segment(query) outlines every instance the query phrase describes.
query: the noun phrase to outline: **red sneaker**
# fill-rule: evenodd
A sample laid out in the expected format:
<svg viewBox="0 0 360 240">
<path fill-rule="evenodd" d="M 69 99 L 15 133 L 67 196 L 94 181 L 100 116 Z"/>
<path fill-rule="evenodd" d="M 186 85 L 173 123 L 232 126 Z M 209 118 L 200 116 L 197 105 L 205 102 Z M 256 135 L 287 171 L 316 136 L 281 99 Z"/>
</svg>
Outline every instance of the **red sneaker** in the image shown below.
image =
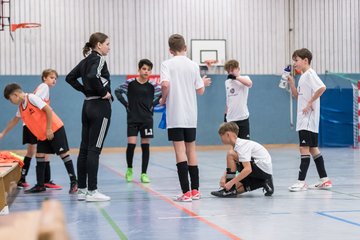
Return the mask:
<svg viewBox="0 0 360 240">
<path fill-rule="evenodd" d="M 191 202 L 192 200 L 192 198 L 191 191 L 189 191 L 185 193 L 175 197 L 173 200 L 175 201 L 184 202 Z"/>
<path fill-rule="evenodd" d="M 199 200 L 201 198 L 201 194 L 200 193 L 197 189 L 193 189 L 191 192 L 192 198 L 192 200 Z"/>
<path fill-rule="evenodd" d="M 17 187 L 20 189 L 29 187 L 30 185 L 24 180 L 19 180 L 18 184 L 17 182 Z"/>
<path fill-rule="evenodd" d="M 57 190 L 61 190 L 62 188 L 62 186 L 56 184 L 52 181 L 48 181 L 50 182 L 44 184 L 46 188 Z"/>
</svg>

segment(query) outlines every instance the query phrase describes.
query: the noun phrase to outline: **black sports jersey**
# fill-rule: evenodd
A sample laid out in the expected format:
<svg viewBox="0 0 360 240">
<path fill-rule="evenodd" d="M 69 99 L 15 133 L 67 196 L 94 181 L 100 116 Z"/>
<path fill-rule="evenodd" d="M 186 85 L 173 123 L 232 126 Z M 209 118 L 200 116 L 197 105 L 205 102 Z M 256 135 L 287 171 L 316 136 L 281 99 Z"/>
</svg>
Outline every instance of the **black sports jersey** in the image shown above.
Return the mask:
<svg viewBox="0 0 360 240">
<path fill-rule="evenodd" d="M 160 92 L 160 86 L 148 81 L 142 84 L 135 79 L 128 79 L 125 83 L 121 85 L 115 90 L 115 94 L 119 101 L 126 107 L 127 111 L 127 123 L 144 123 L 153 121 L 153 107 L 158 104 Z M 127 97 L 128 103 L 124 98 L 122 94 L 125 94 Z"/>
<path fill-rule="evenodd" d="M 84 93 L 86 97 L 104 97 L 107 93 L 107 92 L 111 93 L 110 80 L 110 76 L 105 59 L 97 51 L 92 51 L 89 55 L 80 62 L 66 77 L 66 81 L 75 89 Z M 82 79 L 82 85 L 77 79 L 81 77 Z"/>
</svg>

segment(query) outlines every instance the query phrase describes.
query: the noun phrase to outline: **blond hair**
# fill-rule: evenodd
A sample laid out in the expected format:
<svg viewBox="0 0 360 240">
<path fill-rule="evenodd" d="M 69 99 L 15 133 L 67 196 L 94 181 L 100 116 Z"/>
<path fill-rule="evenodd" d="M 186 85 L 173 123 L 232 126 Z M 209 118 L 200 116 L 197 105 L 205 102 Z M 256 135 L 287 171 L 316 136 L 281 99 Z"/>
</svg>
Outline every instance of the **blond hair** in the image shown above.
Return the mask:
<svg viewBox="0 0 360 240">
<path fill-rule="evenodd" d="M 46 78 L 51 74 L 55 74 L 56 76 L 56 78 L 58 78 L 58 74 L 56 70 L 52 69 L 45 69 L 42 73 L 42 79 L 43 83 L 45 78 Z"/>
<path fill-rule="evenodd" d="M 233 122 L 225 122 L 221 124 L 218 131 L 219 135 L 224 135 L 227 131 L 232 132 L 236 134 L 237 136 L 239 132 L 239 128 L 237 124 Z"/>
</svg>

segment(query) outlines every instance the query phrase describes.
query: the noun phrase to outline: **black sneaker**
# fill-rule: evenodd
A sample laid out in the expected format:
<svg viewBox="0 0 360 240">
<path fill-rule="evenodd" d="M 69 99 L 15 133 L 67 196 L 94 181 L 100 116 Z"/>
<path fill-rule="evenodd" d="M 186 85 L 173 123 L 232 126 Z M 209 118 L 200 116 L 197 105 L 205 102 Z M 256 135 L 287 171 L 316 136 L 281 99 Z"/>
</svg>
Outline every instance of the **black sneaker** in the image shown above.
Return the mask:
<svg viewBox="0 0 360 240">
<path fill-rule="evenodd" d="M 30 189 L 24 191 L 24 193 L 37 193 L 41 192 L 46 191 L 46 190 L 45 186 L 36 185 Z"/>
<path fill-rule="evenodd" d="M 70 184 L 70 187 L 69 194 L 73 194 L 77 193 L 78 189 L 78 184 L 76 180 L 74 182 L 73 180 Z"/>
<path fill-rule="evenodd" d="M 211 194 L 218 197 L 227 198 L 233 198 L 237 197 L 237 193 L 236 189 L 230 190 L 231 191 L 227 191 L 224 189 L 219 189 L 221 190 L 211 192 Z"/>
<path fill-rule="evenodd" d="M 25 179 L 20 179 L 17 184 L 17 188 L 20 189 L 26 188 L 30 186 L 26 181 Z"/>
<path fill-rule="evenodd" d="M 272 196 L 272 195 L 274 192 L 274 187 L 272 177 L 270 179 L 266 179 L 263 187 L 263 191 L 265 191 L 265 194 L 263 195 L 268 196 Z"/>
</svg>

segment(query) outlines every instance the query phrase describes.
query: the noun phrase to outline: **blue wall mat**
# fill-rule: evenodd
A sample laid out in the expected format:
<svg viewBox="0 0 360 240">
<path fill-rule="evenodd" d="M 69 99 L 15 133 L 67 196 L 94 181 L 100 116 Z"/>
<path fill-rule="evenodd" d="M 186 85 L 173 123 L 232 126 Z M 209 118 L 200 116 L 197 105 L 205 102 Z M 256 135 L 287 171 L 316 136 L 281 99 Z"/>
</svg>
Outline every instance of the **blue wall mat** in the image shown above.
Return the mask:
<svg viewBox="0 0 360 240">
<path fill-rule="evenodd" d="M 323 95 L 321 99 L 321 111 L 320 122 L 319 141 L 319 145 L 325 147 L 347 147 L 353 145 L 353 93 L 352 89 L 345 89 L 338 88 L 334 89 L 328 89 Z"/>
<path fill-rule="evenodd" d="M 282 89 L 278 88 L 278 83 L 281 76 L 273 75 L 251 75 L 253 82 L 253 86 L 249 92 L 249 102 L 251 137 L 252 139 L 264 144 L 277 144 L 298 143 L 297 133 L 290 126 L 289 93 Z M 202 145 L 221 145 L 217 132 L 218 127 L 223 120 L 223 116 L 225 107 L 225 94 L 224 85 L 225 75 L 209 75 L 212 79 L 212 85 L 208 88 L 203 96 L 198 96 L 198 119 L 197 144 Z M 81 131 L 81 110 L 83 101 L 83 97 L 81 93 L 74 90 L 64 80 L 65 76 L 60 76 L 56 86 L 50 90 L 51 101 L 51 105 L 55 111 L 62 119 L 65 124 L 67 134 L 70 147 L 79 147 Z M 105 141 L 105 147 L 125 147 L 127 143 L 126 130 L 126 113 L 122 105 L 116 99 L 113 105 L 113 109 L 110 129 L 107 137 Z M 16 82 L 20 84 L 26 92 L 32 92 L 41 81 L 39 76 L 0 76 L 1 90 L 2 92 L 5 85 L 11 82 Z M 0 141 L 0 149 L 23 149 L 22 142 L 22 127 L 20 123 L 14 130 L 7 135 L 4 139 Z M 2 97 L 0 99 L 1 114 L 0 123 L 0 129 L 4 128 L 9 120 L 14 116 L 17 108 Z M 161 113 L 154 113 L 155 136 L 151 144 L 155 146 L 168 146 L 167 135 L 166 130 L 158 129 L 157 126 L 161 118 Z M 341 80 L 333 80 L 329 76 L 325 83 L 335 88 L 341 85 L 342 88 L 352 88 L 348 82 Z M 125 76 L 112 76 L 112 90 L 125 81 Z M 294 111 L 294 120 L 296 115 L 296 101 L 293 101 Z"/>
</svg>

